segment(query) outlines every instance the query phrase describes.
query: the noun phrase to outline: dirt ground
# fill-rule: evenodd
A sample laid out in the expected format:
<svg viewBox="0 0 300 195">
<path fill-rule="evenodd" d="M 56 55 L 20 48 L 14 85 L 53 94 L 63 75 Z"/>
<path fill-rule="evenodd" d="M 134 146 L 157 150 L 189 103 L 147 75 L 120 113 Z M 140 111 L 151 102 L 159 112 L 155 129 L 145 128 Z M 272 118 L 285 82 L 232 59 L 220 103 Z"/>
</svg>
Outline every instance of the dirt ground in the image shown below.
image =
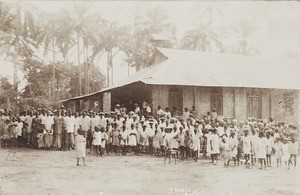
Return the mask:
<svg viewBox="0 0 300 195">
<path fill-rule="evenodd" d="M 266 170 L 261 170 L 256 167 L 249 169 L 242 167 L 234 167 L 224 168 L 221 161 L 216 165 L 211 165 L 208 160 L 199 160 L 197 163 L 192 161 L 180 161 L 175 165 L 173 161 L 171 165 L 167 163 L 163 165 L 163 158 L 144 156 L 118 156 L 110 155 L 103 158 L 89 155 L 87 157 L 87 166 L 76 166 L 75 151 L 47 151 L 28 149 L 20 149 L 10 150 L 1 148 L 0 151 L 0 194 L 300 194 L 300 160 L 298 159 L 298 168 L 287 170 L 284 168 L 276 168 L 273 161 L 273 167 Z M 11 152 L 7 160 L 8 153 Z"/>
</svg>

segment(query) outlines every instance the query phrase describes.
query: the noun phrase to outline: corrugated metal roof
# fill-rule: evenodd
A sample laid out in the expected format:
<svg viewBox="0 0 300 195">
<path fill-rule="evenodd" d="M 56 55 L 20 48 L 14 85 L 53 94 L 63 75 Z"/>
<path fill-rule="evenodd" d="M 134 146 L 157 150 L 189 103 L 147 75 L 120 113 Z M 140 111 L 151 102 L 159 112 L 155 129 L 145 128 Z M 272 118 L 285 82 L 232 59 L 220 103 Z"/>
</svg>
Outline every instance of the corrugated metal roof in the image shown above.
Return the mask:
<svg viewBox="0 0 300 195">
<path fill-rule="evenodd" d="M 267 58 L 258 56 L 247 56 L 224 54 L 216 54 L 194 51 L 163 49 L 159 49 L 168 59 L 161 64 L 158 70 L 151 74 L 146 78 L 141 79 L 141 81 L 147 84 L 180 85 L 207 86 L 241 87 L 266 88 L 291 89 L 300 89 L 300 66 L 290 60 L 286 59 Z"/>
<path fill-rule="evenodd" d="M 195 51 L 164 49 L 160 48 L 159 51 L 167 57 L 168 59 L 162 62 L 143 69 L 126 79 L 114 85 L 92 94 L 72 98 L 69 100 L 85 97 L 137 82 L 142 82 L 146 84 L 157 85 L 175 85 L 200 86 L 240 87 L 261 88 L 293 89 L 300 90 L 300 66 L 288 59 L 267 58 L 259 56 L 246 56 L 227 54 L 218 54 Z"/>
</svg>

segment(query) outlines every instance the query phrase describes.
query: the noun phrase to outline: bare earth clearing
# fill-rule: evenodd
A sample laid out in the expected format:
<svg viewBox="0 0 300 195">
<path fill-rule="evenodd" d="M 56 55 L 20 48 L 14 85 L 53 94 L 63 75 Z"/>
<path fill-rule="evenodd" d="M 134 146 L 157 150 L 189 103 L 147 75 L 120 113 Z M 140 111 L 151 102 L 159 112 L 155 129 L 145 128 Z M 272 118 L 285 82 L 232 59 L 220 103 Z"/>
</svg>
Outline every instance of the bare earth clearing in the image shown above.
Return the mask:
<svg viewBox="0 0 300 195">
<path fill-rule="evenodd" d="M 298 158 L 298 168 L 289 170 L 275 167 L 275 161 L 273 158 L 273 167 L 266 170 L 261 170 L 254 166 L 250 170 L 243 167 L 234 167 L 224 168 L 221 161 L 216 165 L 211 165 L 208 160 L 201 160 L 197 162 L 189 161 L 179 161 L 176 166 L 173 161 L 171 165 L 167 164 L 163 165 L 163 158 L 159 158 L 146 156 L 118 156 L 110 155 L 103 158 L 89 155 L 87 157 L 87 166 L 75 167 L 75 151 L 46 151 L 27 149 L 18 149 L 12 150 L 4 149 L 0 149 L 0 194 L 300 194 L 300 162 Z M 7 158 L 9 151 L 13 151 Z"/>
</svg>

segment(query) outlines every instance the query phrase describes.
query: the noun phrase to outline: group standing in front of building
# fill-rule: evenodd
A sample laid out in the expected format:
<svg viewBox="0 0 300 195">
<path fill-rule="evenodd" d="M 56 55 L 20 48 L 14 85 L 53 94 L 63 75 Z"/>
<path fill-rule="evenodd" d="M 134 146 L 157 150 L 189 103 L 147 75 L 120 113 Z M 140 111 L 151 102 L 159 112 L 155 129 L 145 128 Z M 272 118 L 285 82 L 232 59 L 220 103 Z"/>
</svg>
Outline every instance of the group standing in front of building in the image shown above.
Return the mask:
<svg viewBox="0 0 300 195">
<path fill-rule="evenodd" d="M 175 107 L 162 109 L 159 105 L 155 117 L 151 113 L 151 109 L 147 104 L 142 106 L 142 110 L 137 103 L 134 110 L 127 112 L 126 108 L 117 104 L 112 112 L 108 113 L 90 111 L 86 112 L 67 111 L 62 107 L 54 112 L 39 109 L 21 113 L 20 117 L 15 118 L 11 113 L 1 111 L 1 135 L 2 147 L 20 147 L 29 146 L 51 150 L 72 150 L 78 148 L 78 160 L 85 157 L 85 147 L 89 147 L 89 153 L 101 156 L 111 153 L 118 155 L 143 155 L 164 156 L 167 149 L 176 150 L 180 159 L 193 159 L 197 161 L 200 154 L 206 157 L 210 156 L 213 165 L 219 160 L 223 160 L 225 166 L 229 166 L 231 161 L 235 165 L 243 164 L 247 167 L 258 165 L 262 168 L 271 167 L 271 154 L 276 158 L 277 167 L 284 163 L 287 169 L 292 165 L 296 166 L 296 157 L 298 153 L 298 133 L 295 125 L 282 122 L 271 121 L 253 118 L 249 118 L 244 121 L 218 116 L 215 110 L 200 118 L 195 107 L 185 108 L 182 114 Z"/>
</svg>

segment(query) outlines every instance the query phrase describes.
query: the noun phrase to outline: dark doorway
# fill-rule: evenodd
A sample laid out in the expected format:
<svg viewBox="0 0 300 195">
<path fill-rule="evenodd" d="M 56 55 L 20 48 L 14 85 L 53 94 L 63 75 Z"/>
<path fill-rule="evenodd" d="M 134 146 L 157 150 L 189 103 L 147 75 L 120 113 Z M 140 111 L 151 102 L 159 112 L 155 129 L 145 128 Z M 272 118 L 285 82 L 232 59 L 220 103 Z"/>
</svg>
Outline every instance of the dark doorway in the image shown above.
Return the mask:
<svg viewBox="0 0 300 195">
<path fill-rule="evenodd" d="M 182 111 L 183 108 L 182 107 L 183 104 L 181 103 L 183 102 L 182 97 L 182 91 L 181 87 L 177 87 L 173 86 L 175 87 L 171 87 L 169 91 L 168 99 L 169 103 L 169 107 L 172 111 L 173 107 L 176 107 L 178 110 Z"/>
<path fill-rule="evenodd" d="M 261 101 L 261 93 L 260 89 L 247 88 L 246 90 L 247 104 L 247 117 L 250 117 L 261 118 L 261 108 L 262 110 Z"/>
<path fill-rule="evenodd" d="M 217 88 L 213 87 L 215 88 L 211 88 L 211 99 L 210 106 L 211 104 L 211 109 L 212 111 L 214 107 L 215 108 L 217 113 L 217 114 L 222 116 L 223 114 L 223 97 L 222 88 Z"/>
</svg>

